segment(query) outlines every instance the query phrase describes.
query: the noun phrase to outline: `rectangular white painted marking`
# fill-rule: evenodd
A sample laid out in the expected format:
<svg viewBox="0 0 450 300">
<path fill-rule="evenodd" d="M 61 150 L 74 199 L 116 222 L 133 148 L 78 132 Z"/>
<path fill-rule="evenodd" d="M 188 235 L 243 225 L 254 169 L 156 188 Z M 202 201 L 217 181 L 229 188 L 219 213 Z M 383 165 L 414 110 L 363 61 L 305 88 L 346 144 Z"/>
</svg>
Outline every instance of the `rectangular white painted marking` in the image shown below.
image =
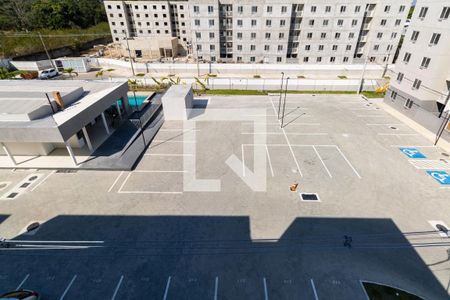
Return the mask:
<svg viewBox="0 0 450 300">
<path fill-rule="evenodd" d="M 265 146 L 267 147 L 265 147 L 268 159 L 269 164 L 272 177 L 274 177 L 274 173 L 272 165 L 270 156 L 267 145 Z"/>
<path fill-rule="evenodd" d="M 263 278 L 264 290 L 265 300 L 269 300 L 267 286 L 266 278 L 265 277 Z"/>
<path fill-rule="evenodd" d="M 440 220 L 428 220 L 429 223 L 436 232 L 437 233 L 442 237 L 445 238 L 449 238 L 450 236 L 443 232 L 438 230 L 436 226 L 437 225 L 439 224 L 442 225 L 450 230 L 450 229 L 447 225 L 447 224 Z"/>
<path fill-rule="evenodd" d="M 132 173 L 133 172 L 129 172 L 125 179 L 122 183 L 120 187 L 119 188 L 118 192 L 122 191 L 122 189 L 131 175 Z"/>
<path fill-rule="evenodd" d="M 217 277 L 215 277 L 215 281 L 214 296 L 214 300 L 217 300 L 218 298 L 218 290 L 219 278 Z"/>
<path fill-rule="evenodd" d="M 123 275 L 122 275 L 119 280 L 118 284 L 117 284 L 112 297 L 111 300 L 114 300 L 116 297 L 120 287 L 123 281 L 124 277 Z"/>
<path fill-rule="evenodd" d="M 163 298 L 163 300 L 167 300 L 168 293 L 171 281 L 171 276 L 169 276 L 167 282 Z"/>
<path fill-rule="evenodd" d="M 64 291 L 59 300 L 63 300 L 71 287 L 75 280 L 76 280 L 77 276 L 78 275 L 74 275 L 72 279 Z"/>
<path fill-rule="evenodd" d="M 314 294 L 315 300 L 319 300 L 315 285 L 313 280 L 311 277 L 310 281 L 312 289 Z"/>
<path fill-rule="evenodd" d="M 411 160 L 407 160 L 417 169 L 424 170 L 450 170 L 450 163 L 446 163 L 442 161 L 438 160 L 433 160 L 415 159 L 409 159 Z"/>
<path fill-rule="evenodd" d="M 123 175 L 124 171 L 120 172 L 119 174 L 108 190 L 108 192 L 112 192 L 111 191 L 118 181 L 122 175 Z"/>
<path fill-rule="evenodd" d="M 52 175 L 56 172 L 55 170 L 51 172 L 45 177 L 37 184 L 30 190 L 33 191 L 43 183 Z"/>
<path fill-rule="evenodd" d="M 30 274 L 27 274 L 21 282 L 17 287 L 16 290 L 20 290 L 23 285 L 24 285 L 28 278 L 29 278 Z"/>
<path fill-rule="evenodd" d="M 332 176 L 330 172 L 322 158 L 317 150 L 315 146 L 311 147 L 313 148 L 316 154 L 320 160 L 322 164 L 330 178 L 332 178 Z"/>
</svg>

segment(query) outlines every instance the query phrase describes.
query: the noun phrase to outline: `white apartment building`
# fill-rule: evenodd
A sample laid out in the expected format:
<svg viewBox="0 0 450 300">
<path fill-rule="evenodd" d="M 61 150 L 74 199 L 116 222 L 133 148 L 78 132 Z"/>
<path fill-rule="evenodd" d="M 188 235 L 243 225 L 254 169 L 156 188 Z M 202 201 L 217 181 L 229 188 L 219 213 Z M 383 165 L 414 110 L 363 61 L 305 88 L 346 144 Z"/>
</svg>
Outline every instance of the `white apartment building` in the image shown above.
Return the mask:
<svg viewBox="0 0 450 300">
<path fill-rule="evenodd" d="M 418 0 L 408 29 L 405 36 L 403 45 L 392 76 L 390 89 L 386 96 L 385 101 L 406 115 L 432 130 L 442 124 L 442 113 L 446 105 L 450 109 L 449 101 L 450 79 L 450 0 Z"/>
<path fill-rule="evenodd" d="M 119 41 L 125 34 L 131 37 L 152 37 L 162 34 L 178 38 L 183 48 L 181 55 L 191 49 L 194 56 L 207 61 L 228 62 L 270 63 L 335 64 L 363 63 L 366 58 L 375 63 L 391 63 L 398 46 L 411 1 L 407 0 L 269 0 L 260 1 L 239 0 L 189 0 L 185 1 L 104 1 L 114 40 Z"/>
</svg>

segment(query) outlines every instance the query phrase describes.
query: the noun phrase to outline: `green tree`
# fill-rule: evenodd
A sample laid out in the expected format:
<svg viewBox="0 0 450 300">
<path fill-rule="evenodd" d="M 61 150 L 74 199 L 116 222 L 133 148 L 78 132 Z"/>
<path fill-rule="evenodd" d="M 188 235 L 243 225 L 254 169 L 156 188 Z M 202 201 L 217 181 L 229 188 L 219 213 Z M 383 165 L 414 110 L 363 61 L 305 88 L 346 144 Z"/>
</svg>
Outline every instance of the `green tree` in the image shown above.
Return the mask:
<svg viewBox="0 0 450 300">
<path fill-rule="evenodd" d="M 73 81 L 73 77 L 75 76 L 78 76 L 78 73 L 73 69 L 75 68 L 65 68 L 63 71 L 63 73 L 68 74 Z"/>
</svg>

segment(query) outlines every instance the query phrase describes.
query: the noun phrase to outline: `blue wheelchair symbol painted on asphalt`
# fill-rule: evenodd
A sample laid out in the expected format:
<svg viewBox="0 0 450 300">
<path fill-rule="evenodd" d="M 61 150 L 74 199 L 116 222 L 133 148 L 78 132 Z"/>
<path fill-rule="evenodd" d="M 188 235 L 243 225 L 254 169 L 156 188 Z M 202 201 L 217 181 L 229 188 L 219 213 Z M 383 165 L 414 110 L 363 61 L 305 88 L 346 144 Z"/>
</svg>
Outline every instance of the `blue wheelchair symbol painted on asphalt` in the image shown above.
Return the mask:
<svg viewBox="0 0 450 300">
<path fill-rule="evenodd" d="M 426 172 L 442 185 L 450 185 L 450 174 L 444 171 L 428 171 Z"/>
<path fill-rule="evenodd" d="M 420 152 L 415 148 L 399 148 L 400 150 L 401 151 L 410 158 L 418 159 L 422 158 L 426 158 L 426 156 Z"/>
</svg>

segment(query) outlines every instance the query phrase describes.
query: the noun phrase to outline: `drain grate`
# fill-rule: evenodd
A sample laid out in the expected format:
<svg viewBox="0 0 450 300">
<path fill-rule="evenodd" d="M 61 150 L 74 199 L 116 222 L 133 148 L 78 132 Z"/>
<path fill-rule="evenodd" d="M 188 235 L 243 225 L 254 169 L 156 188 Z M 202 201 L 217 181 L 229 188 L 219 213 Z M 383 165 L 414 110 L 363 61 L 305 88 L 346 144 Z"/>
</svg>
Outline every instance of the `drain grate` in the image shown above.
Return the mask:
<svg viewBox="0 0 450 300">
<path fill-rule="evenodd" d="M 16 198 L 15 197 L 19 194 L 15 192 L 11 193 L 6 197 L 10 199 Z"/>
<path fill-rule="evenodd" d="M 300 193 L 300 197 L 302 201 L 320 201 L 319 196 L 315 193 Z"/>
<path fill-rule="evenodd" d="M 22 183 L 24 184 L 20 185 L 20 188 L 25 188 L 29 186 L 31 184 L 29 182 L 25 182 L 27 183 Z"/>
</svg>

